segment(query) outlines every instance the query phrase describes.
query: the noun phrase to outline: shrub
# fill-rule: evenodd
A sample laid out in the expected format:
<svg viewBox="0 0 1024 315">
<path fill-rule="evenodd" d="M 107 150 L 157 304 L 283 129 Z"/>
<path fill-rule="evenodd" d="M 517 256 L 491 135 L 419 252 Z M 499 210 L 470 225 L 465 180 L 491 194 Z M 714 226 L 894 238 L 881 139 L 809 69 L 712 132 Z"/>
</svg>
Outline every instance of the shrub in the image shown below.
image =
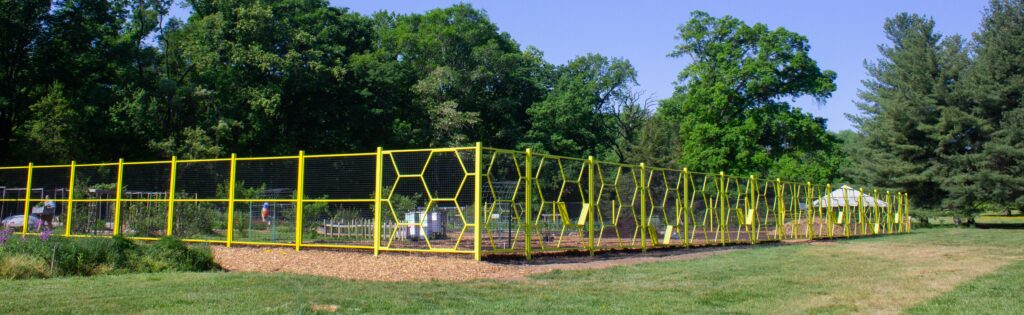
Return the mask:
<svg viewBox="0 0 1024 315">
<path fill-rule="evenodd" d="M 217 269 L 217 267 L 213 260 L 212 254 L 207 246 L 191 248 L 179 239 L 167 237 L 165 237 L 143 248 L 141 255 L 140 264 L 135 268 L 141 272 L 180 271 L 204 271 Z"/>
<path fill-rule="evenodd" d="M 13 254 L 0 257 L 0 277 L 10 279 L 46 278 L 50 276 L 50 272 L 49 267 L 44 259 L 26 254 Z"/>
<path fill-rule="evenodd" d="M 8 242 L 0 246 L 0 275 L 11 278 L 62 276 L 83 276 L 114 273 L 127 273 L 173 271 L 202 271 L 215 270 L 219 268 L 213 261 L 209 247 L 204 245 L 191 247 L 174 238 L 163 238 L 156 242 L 138 244 L 120 236 L 111 238 L 84 238 L 68 239 L 55 237 L 45 241 L 35 238 Z"/>
</svg>

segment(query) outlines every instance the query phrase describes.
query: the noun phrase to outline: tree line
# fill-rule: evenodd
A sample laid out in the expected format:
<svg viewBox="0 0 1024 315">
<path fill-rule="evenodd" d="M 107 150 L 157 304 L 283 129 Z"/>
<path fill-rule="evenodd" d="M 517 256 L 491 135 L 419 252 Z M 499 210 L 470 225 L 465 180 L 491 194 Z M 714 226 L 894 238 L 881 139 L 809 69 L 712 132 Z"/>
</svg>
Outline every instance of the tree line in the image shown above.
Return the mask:
<svg viewBox="0 0 1024 315">
<path fill-rule="evenodd" d="M 936 21 L 926 16 L 904 13 L 886 20 L 884 30 L 889 42 L 878 46 L 882 58 L 865 64 L 870 78 L 864 81 L 858 105 L 861 113 L 851 116 L 858 130 L 848 135 L 848 155 L 857 167 L 849 170 L 850 178 L 862 182 L 906 189 L 911 195 L 922 219 L 932 215 L 953 215 L 955 220 L 969 223 L 976 214 L 986 211 L 1008 211 L 1024 207 L 1024 32 L 1024 1 L 991 1 L 986 9 L 978 30 L 969 37 L 941 34 L 935 30 Z"/>
<path fill-rule="evenodd" d="M 87 162 L 92 161 L 222 157 L 230 153 L 253 155 L 371 151 L 376 147 L 403 148 L 466 145 L 479 140 L 492 147 L 526 148 L 568 156 L 594 155 L 599 159 L 804 181 L 861 183 L 909 191 L 917 207 L 967 218 L 987 209 L 1021 207 L 1024 114 L 1021 110 L 1024 18 L 1021 1 L 992 0 L 978 31 L 969 38 L 937 34 L 930 17 L 899 13 L 883 26 L 890 42 L 878 46 L 883 58 L 864 64 L 872 79 L 865 81 L 854 120 L 857 131 L 827 132 L 824 119 L 804 112 L 789 102 L 802 96 L 825 102 L 835 90 L 836 72 L 820 68 L 811 56 L 808 38 L 785 29 L 695 11 L 677 30 L 678 45 L 667 55 L 685 62 L 670 98 L 655 99 L 637 84 L 637 70 L 626 59 L 585 52 L 563 64 L 548 63 L 537 47 L 523 47 L 491 21 L 485 12 L 465 3 L 415 14 L 376 13 L 364 16 L 319 0 L 0 0 L 0 61 L 4 83 L 0 89 L 0 160 L 3 164 Z M 178 4 L 190 9 L 188 18 L 171 17 L 170 10 Z"/>
</svg>

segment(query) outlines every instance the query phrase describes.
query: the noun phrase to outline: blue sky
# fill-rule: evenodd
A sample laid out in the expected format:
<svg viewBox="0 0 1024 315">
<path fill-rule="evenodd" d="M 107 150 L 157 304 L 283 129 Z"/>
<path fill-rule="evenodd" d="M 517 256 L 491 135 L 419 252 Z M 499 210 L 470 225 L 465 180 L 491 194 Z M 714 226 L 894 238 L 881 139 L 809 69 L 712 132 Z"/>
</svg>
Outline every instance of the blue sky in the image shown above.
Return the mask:
<svg viewBox="0 0 1024 315">
<path fill-rule="evenodd" d="M 977 30 L 987 0 L 939 1 L 778 1 L 541 1 L 529 0 L 507 1 L 394 1 L 379 0 L 349 1 L 331 0 L 332 6 L 347 7 L 356 12 L 368 14 L 382 10 L 404 13 L 416 13 L 461 2 L 468 2 L 477 8 L 486 10 L 490 18 L 502 31 L 507 32 L 523 46 L 532 45 L 542 50 L 547 61 L 560 64 L 581 54 L 594 53 L 629 59 L 636 68 L 642 88 L 660 99 L 671 96 L 678 73 L 688 61 L 666 57 L 676 44 L 676 28 L 687 21 L 690 11 L 703 10 L 714 16 L 731 15 L 751 24 L 761 22 L 773 28 L 783 27 L 807 36 L 811 45 L 811 56 L 818 61 L 820 67 L 838 72 L 837 91 L 822 105 L 810 99 L 798 99 L 795 104 L 816 116 L 828 118 L 828 129 L 835 131 L 853 128 L 843 114 L 856 112 L 854 101 L 862 80 L 866 78 L 862 61 L 878 59 L 877 45 L 886 41 L 881 26 L 885 19 L 902 11 L 933 16 L 939 33 L 968 35 Z"/>
</svg>

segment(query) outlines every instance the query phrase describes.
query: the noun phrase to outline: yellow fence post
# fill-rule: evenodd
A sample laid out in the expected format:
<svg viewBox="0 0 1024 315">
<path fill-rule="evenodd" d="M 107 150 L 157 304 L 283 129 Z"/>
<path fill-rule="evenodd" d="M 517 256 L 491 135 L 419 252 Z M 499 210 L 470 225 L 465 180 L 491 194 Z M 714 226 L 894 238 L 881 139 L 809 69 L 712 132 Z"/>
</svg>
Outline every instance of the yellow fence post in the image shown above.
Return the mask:
<svg viewBox="0 0 1024 315">
<path fill-rule="evenodd" d="M 374 209 L 373 248 L 374 256 L 378 256 L 380 251 L 381 215 L 381 209 L 382 201 L 381 197 L 382 185 L 382 151 L 382 147 L 377 147 L 375 158 L 375 181 L 373 197 L 374 197 Z"/>
<path fill-rule="evenodd" d="M 689 192 L 690 180 L 690 176 L 687 168 L 683 168 L 683 201 L 682 208 L 678 211 L 682 211 L 683 221 L 682 219 L 683 225 L 682 233 L 683 241 L 683 245 L 688 247 L 690 245 L 689 228 L 689 219 L 692 213 L 692 210 L 690 206 L 690 196 Z"/>
<path fill-rule="evenodd" d="M 474 257 L 477 261 L 481 260 L 481 243 L 482 239 L 481 234 L 481 217 L 482 181 L 481 177 L 482 153 L 482 143 L 476 141 L 474 159 L 474 242 Z"/>
<path fill-rule="evenodd" d="M 782 231 L 782 233 L 776 232 L 776 240 L 783 240 L 785 233 L 785 222 L 787 214 L 787 210 L 785 202 L 785 186 L 777 176 L 775 188 L 776 202 L 776 223 L 775 221 L 776 231 Z M 793 227 L 795 227 L 794 223 Z"/>
<path fill-rule="evenodd" d="M 32 181 L 33 169 L 33 163 L 30 162 L 27 167 L 27 173 L 25 189 L 24 202 L 24 207 L 22 231 L 22 237 L 24 238 L 28 231 L 29 219 L 31 204 Z"/>
<path fill-rule="evenodd" d="M 647 201 L 646 172 L 645 163 L 640 163 L 639 167 L 640 167 L 641 172 L 639 180 L 640 182 L 640 194 L 641 198 L 640 207 L 640 215 L 641 213 L 640 224 L 641 248 L 642 252 L 646 252 L 647 247 L 646 244 L 646 234 L 648 233 L 647 224 L 646 205 Z"/>
<path fill-rule="evenodd" d="M 71 227 L 74 203 L 75 176 L 76 168 L 76 161 L 72 160 L 70 165 L 69 176 L 69 183 L 67 203 L 65 217 L 65 231 L 64 236 L 68 238 L 71 234 Z"/>
<path fill-rule="evenodd" d="M 911 231 L 912 223 L 910 219 L 909 211 L 909 194 L 905 192 L 902 193 L 904 202 L 903 203 L 903 212 L 904 216 L 903 221 L 905 225 L 905 228 L 903 232 L 908 233 Z"/>
<path fill-rule="evenodd" d="M 893 232 L 894 215 L 892 210 L 894 205 L 893 201 L 891 197 L 891 191 L 886 190 L 885 200 L 886 204 L 885 211 L 886 228 L 887 234 L 892 234 Z"/>
<path fill-rule="evenodd" d="M 826 218 L 827 228 L 826 235 L 830 238 L 834 236 L 833 229 L 834 231 L 833 224 L 835 220 L 832 207 L 831 184 L 826 184 L 826 188 L 825 195 L 827 199 L 826 206 Z"/>
<path fill-rule="evenodd" d="M 814 240 L 814 231 L 813 227 L 815 218 L 812 203 L 813 188 L 811 182 L 807 181 L 807 188 L 805 192 L 805 204 L 807 208 L 806 225 L 806 231 L 808 240 Z"/>
<path fill-rule="evenodd" d="M 860 234 L 863 235 L 867 233 L 867 226 L 865 222 L 865 216 L 864 214 L 865 208 L 863 204 L 863 189 L 862 187 L 858 189 L 860 193 L 857 198 L 858 206 L 857 204 L 858 218 L 858 223 L 860 226 Z"/>
<path fill-rule="evenodd" d="M 525 214 L 526 218 L 525 222 L 525 255 L 527 260 L 532 259 L 532 224 L 533 220 L 532 215 L 532 187 L 533 183 L 532 158 L 532 152 L 530 148 L 525 149 L 525 185 L 526 185 L 524 194 L 525 200 Z"/>
<path fill-rule="evenodd" d="M 236 175 L 237 155 L 233 152 L 230 158 L 229 171 L 228 200 L 229 202 L 228 207 L 226 244 L 227 247 L 231 247 L 233 239 L 233 222 L 235 203 L 236 179 Z"/>
<path fill-rule="evenodd" d="M 724 172 L 720 170 L 719 178 L 720 180 L 718 193 L 719 197 L 719 210 L 718 225 L 717 229 L 720 233 L 719 238 L 722 245 L 726 244 L 727 231 L 726 208 L 728 205 L 727 184 Z"/>
<path fill-rule="evenodd" d="M 299 252 L 302 243 L 303 223 L 304 179 L 304 151 L 299 150 L 298 159 L 297 183 L 296 196 L 296 213 L 295 242 L 295 250 Z"/>
<path fill-rule="evenodd" d="M 588 230 L 588 246 L 591 256 L 593 256 L 595 251 L 594 244 L 594 224 L 593 220 L 595 211 L 598 211 L 594 197 L 594 167 L 595 165 L 593 156 L 588 156 L 588 189 L 587 200 L 589 204 L 589 211 L 587 212 Z"/>
<path fill-rule="evenodd" d="M 758 223 L 756 217 L 756 210 L 754 207 L 758 206 L 755 199 L 756 190 L 756 179 L 754 175 L 750 175 L 747 184 L 747 196 L 744 204 L 746 209 L 742 209 L 744 216 L 744 222 L 740 224 L 744 224 L 748 234 L 748 240 L 752 244 L 756 244 L 758 240 L 757 229 Z M 752 223 L 747 226 L 746 222 Z"/>
<path fill-rule="evenodd" d="M 124 160 L 119 158 L 118 163 L 118 170 L 116 183 L 115 200 L 115 209 L 114 220 L 113 235 L 121 235 L 120 225 L 122 197 L 123 172 Z"/>
<path fill-rule="evenodd" d="M 176 185 L 176 171 L 177 161 L 176 156 L 172 156 L 171 158 L 168 197 L 167 218 L 166 233 L 165 233 L 167 237 L 173 236 L 173 224 L 174 204 Z"/>
</svg>

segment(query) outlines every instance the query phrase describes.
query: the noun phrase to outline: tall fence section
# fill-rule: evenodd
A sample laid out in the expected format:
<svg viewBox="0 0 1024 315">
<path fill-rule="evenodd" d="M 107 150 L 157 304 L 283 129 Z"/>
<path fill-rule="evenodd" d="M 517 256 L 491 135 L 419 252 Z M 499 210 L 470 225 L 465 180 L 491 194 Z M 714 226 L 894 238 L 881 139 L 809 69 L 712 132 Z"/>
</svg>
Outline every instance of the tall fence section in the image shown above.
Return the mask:
<svg viewBox="0 0 1024 315">
<path fill-rule="evenodd" d="M 172 235 L 190 242 L 257 245 L 362 249 L 376 253 L 391 251 L 470 254 L 477 258 L 493 254 L 512 254 L 530 257 L 535 253 L 573 251 L 591 252 L 614 249 L 637 249 L 858 236 L 910 232 L 909 197 L 903 192 L 794 182 L 637 165 L 482 147 L 479 143 L 474 147 L 377 151 L 368 153 L 278 156 L 135 162 L 0 167 L 0 217 L 5 227 L 25 235 L 51 234 L 69 237 L 108 237 L 114 235 L 146 240 Z"/>
</svg>

